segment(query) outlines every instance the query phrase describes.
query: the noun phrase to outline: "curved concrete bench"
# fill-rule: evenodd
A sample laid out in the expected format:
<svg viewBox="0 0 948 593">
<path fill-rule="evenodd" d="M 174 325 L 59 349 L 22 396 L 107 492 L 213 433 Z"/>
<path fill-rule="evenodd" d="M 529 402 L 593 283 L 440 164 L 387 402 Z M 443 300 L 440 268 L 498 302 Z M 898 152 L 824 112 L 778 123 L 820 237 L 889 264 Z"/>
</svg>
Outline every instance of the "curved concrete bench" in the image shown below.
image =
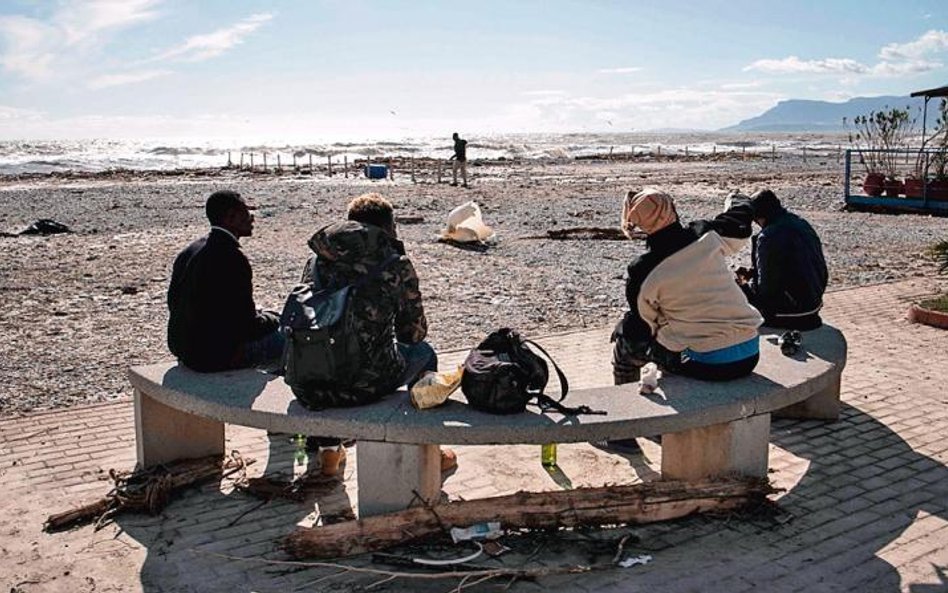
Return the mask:
<svg viewBox="0 0 948 593">
<path fill-rule="evenodd" d="M 129 374 L 135 393 L 138 462 L 145 467 L 180 458 L 224 453 L 224 423 L 254 427 L 270 431 L 357 439 L 359 506 L 362 517 L 407 507 L 417 493 L 436 501 L 440 490 L 439 444 L 533 444 L 595 441 L 662 434 L 662 476 L 671 479 L 693 479 L 732 472 L 766 477 L 771 412 L 794 417 L 834 419 L 838 413 L 840 380 L 846 357 L 846 341 L 837 329 L 826 326 L 804 334 L 803 350 L 793 357 L 784 356 L 766 329 L 761 344 L 761 360 L 753 375 L 735 381 L 714 383 L 673 376 L 664 377 L 656 394 L 639 396 L 637 384 L 576 390 L 569 395 L 568 405 L 586 404 L 609 414 L 567 417 L 555 413 L 541 414 L 534 407 L 522 414 L 499 416 L 474 411 L 456 394 L 442 407 L 421 411 L 413 408 L 404 389 L 368 406 L 312 412 L 300 406 L 281 377 L 250 369 L 208 374 L 196 373 L 172 362 L 131 368 Z M 603 360 L 603 373 L 612 378 L 609 362 Z"/>
</svg>

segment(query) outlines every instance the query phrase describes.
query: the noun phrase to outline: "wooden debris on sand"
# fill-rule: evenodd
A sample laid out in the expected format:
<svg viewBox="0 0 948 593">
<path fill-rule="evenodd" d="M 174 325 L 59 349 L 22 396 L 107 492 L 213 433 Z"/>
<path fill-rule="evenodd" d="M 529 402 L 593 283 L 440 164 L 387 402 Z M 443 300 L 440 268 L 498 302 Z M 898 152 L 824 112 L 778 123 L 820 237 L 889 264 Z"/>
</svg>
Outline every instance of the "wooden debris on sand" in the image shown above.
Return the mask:
<svg viewBox="0 0 948 593">
<path fill-rule="evenodd" d="M 246 467 L 253 463 L 254 459 L 244 459 L 235 451 L 228 457 L 214 456 L 176 461 L 144 470 L 128 472 L 108 471 L 114 485 L 111 491 L 103 498 L 95 502 L 61 513 L 49 516 L 44 525 L 44 531 L 51 532 L 93 522 L 97 530 L 118 514 L 124 512 L 145 512 L 154 515 L 162 510 L 174 494 L 188 487 L 216 478 L 228 477 L 237 474 L 236 481 L 241 482 L 246 481 Z"/>
<path fill-rule="evenodd" d="M 460 527 L 498 520 L 506 528 L 550 528 L 649 523 L 679 518 L 695 513 L 733 511 L 764 503 L 767 495 L 775 492 L 766 479 L 737 478 L 690 483 L 666 481 L 626 486 L 611 486 L 552 492 L 520 492 L 512 495 L 407 509 L 399 512 L 330 525 L 298 529 L 285 539 L 284 548 L 294 558 L 333 558 L 381 550 L 393 545 Z"/>
</svg>

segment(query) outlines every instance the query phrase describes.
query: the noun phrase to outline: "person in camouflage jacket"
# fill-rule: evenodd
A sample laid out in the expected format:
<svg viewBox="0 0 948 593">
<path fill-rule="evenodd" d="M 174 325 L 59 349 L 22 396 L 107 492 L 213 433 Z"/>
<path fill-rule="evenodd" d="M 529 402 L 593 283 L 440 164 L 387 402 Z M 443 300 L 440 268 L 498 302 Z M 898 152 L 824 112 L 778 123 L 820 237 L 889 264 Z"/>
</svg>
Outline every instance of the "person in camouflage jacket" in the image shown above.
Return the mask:
<svg viewBox="0 0 948 593">
<path fill-rule="evenodd" d="M 392 205 L 380 194 L 366 194 L 356 198 L 348 205 L 348 221 L 330 224 L 317 231 L 307 243 L 315 255 L 308 260 L 301 281 L 319 286 L 341 286 L 354 283 L 362 276 L 382 265 L 395 254 L 399 257 L 384 267 L 378 277 L 367 281 L 354 293 L 351 303 L 356 331 L 363 356 L 364 364 L 352 387 L 331 397 L 334 401 L 319 402 L 319 407 L 346 407 L 371 403 L 394 391 L 403 384 L 413 384 L 423 372 L 437 370 L 437 359 L 433 348 L 425 341 L 427 326 L 417 274 L 405 252 L 404 245 L 397 237 Z"/>
</svg>

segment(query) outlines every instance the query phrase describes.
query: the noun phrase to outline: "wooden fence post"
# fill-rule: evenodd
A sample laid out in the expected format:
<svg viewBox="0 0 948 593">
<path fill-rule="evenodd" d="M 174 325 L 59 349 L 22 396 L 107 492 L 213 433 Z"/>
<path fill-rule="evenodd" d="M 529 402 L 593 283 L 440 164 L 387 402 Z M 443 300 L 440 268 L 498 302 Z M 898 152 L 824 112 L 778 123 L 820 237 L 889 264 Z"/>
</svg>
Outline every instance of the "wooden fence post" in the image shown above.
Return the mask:
<svg viewBox="0 0 948 593">
<path fill-rule="evenodd" d="M 250 154 L 250 171 L 253 171 L 254 169 L 254 154 L 252 151 Z"/>
<path fill-rule="evenodd" d="M 388 158 L 388 165 L 389 179 L 390 181 L 394 181 L 394 171 L 393 162 L 392 158 Z"/>
<path fill-rule="evenodd" d="M 328 176 L 331 177 L 333 176 L 332 161 L 331 155 L 327 155 L 328 171 Z"/>
<path fill-rule="evenodd" d="M 242 151 L 240 154 L 240 164 L 239 166 L 240 170 L 243 170 L 244 164 L 244 154 Z"/>
<path fill-rule="evenodd" d="M 263 154 L 263 171 L 266 172 L 267 170 L 267 154 L 265 151 Z"/>
<path fill-rule="evenodd" d="M 410 157 L 411 175 L 411 179 L 412 183 L 416 183 L 415 166 L 414 156 L 413 155 Z"/>
<path fill-rule="evenodd" d="M 278 172 L 282 172 L 281 158 L 279 153 L 277 153 L 277 162 L 276 169 Z"/>
<path fill-rule="evenodd" d="M 437 183 L 440 184 L 442 183 L 443 163 L 444 162 L 440 159 L 438 160 L 437 177 Z"/>
<path fill-rule="evenodd" d="M 347 180 L 349 178 L 349 174 L 348 161 L 347 155 L 344 155 L 344 175 Z"/>
</svg>

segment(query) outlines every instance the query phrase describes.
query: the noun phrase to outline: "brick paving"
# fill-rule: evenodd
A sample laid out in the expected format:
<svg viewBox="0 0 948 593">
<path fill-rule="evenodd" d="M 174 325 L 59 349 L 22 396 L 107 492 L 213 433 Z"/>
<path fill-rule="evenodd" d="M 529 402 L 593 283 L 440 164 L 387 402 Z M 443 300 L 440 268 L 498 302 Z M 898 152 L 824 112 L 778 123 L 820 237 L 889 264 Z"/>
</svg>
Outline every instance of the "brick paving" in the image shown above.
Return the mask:
<svg viewBox="0 0 948 593">
<path fill-rule="evenodd" d="M 543 538 L 530 565 L 551 567 L 588 564 L 589 538 L 632 534 L 627 552 L 652 554 L 650 564 L 520 581 L 511 590 L 614 591 L 900 591 L 918 593 L 948 591 L 948 434 L 948 332 L 905 322 L 908 304 L 937 290 L 935 282 L 922 279 L 829 293 L 824 318 L 844 332 L 849 343 L 849 361 L 843 377 L 843 412 L 839 422 L 775 420 L 771 429 L 771 480 L 786 490 L 776 517 L 705 517 L 590 534 Z M 307 505 L 276 500 L 266 503 L 234 491 L 227 482 L 186 491 L 158 516 L 127 515 L 97 531 L 90 526 L 49 536 L 40 530 L 45 516 L 94 499 L 108 491 L 108 469 L 130 469 L 135 458 L 132 404 L 124 401 L 0 421 L 0 477 L 6 494 L 0 498 L 0 572 L 0 588 L 16 593 L 36 591 L 363 591 L 383 577 L 357 574 L 333 575 L 337 569 L 266 564 L 222 557 L 285 559 L 277 542 L 295 526 L 350 512 L 357 501 L 354 455 L 346 465 L 345 480 L 327 483 Z M 537 446 L 457 447 L 461 467 L 444 482 L 446 497 L 471 499 L 528 490 L 653 480 L 658 474 L 660 447 L 643 440 L 644 458 L 613 455 L 586 444 L 559 445 L 560 474 L 550 475 L 540 467 Z M 596 329 L 542 339 L 578 388 L 609 383 L 607 329 Z M 297 472 L 291 442 L 253 429 L 227 427 L 228 446 L 257 461 L 250 473 Z M 384 591 L 453 591 L 458 580 L 424 581 L 394 580 L 368 589 Z M 506 581 L 492 581 L 465 590 L 487 591 Z M 458 361 L 463 353 L 442 356 L 443 366 Z M 373 566 L 362 556 L 348 563 L 362 567 Z"/>
</svg>

